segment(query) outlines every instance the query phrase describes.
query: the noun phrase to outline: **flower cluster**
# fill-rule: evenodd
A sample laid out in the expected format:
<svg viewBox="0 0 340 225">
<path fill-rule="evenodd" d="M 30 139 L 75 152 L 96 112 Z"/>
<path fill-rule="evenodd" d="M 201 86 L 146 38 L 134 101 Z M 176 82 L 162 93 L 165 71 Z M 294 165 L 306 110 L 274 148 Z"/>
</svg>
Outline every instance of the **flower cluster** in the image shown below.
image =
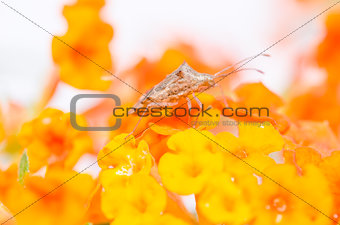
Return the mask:
<svg viewBox="0 0 340 225">
<path fill-rule="evenodd" d="M 65 35 L 60 37 L 55 37 L 52 42 L 52 54 L 54 61 L 59 67 L 60 79 L 65 82 L 77 88 L 83 89 L 100 90 L 105 90 L 109 88 L 111 81 L 104 78 L 112 69 L 111 54 L 109 48 L 109 43 L 113 36 L 113 30 L 111 26 L 102 21 L 100 14 L 100 10 L 105 4 L 104 0 L 93 1 L 85 0 L 80 0 L 71 6 L 65 6 L 63 13 L 68 23 L 69 28 Z M 99 64 L 101 68 L 97 68 Z"/>
<path fill-rule="evenodd" d="M 200 107 L 200 102 L 211 108 L 212 117 L 202 115 L 196 118 L 190 116 L 161 118 L 144 117 L 136 130 L 130 135 L 139 119 L 137 115 L 125 115 L 119 129 L 107 133 L 80 131 L 73 128 L 69 113 L 46 106 L 62 81 L 78 89 L 96 90 L 119 89 L 119 81 L 112 82 L 102 78 L 113 69 L 109 43 L 113 36 L 113 28 L 101 19 L 100 10 L 106 3 L 102 0 L 77 0 L 73 5 L 65 6 L 63 12 L 68 24 L 68 29 L 64 36 L 52 38 L 52 56 L 58 68 L 58 79 L 52 82 L 54 87 L 42 99 L 39 109 L 18 108 L 0 112 L 0 220 L 1 224 L 24 225 L 28 224 L 47 225 L 126 225 L 215 225 L 219 224 L 236 225 L 286 225 L 294 224 L 331 225 L 340 223 L 340 140 L 339 65 L 340 14 L 333 13 L 328 16 L 326 23 L 326 34 L 313 55 L 313 59 L 325 72 L 323 81 L 316 86 L 306 86 L 301 74 L 297 75 L 285 98 L 278 96 L 261 83 L 244 83 L 233 89 L 221 86 L 229 95 L 219 96 L 215 93 L 199 93 L 187 97 L 192 99 L 190 105 L 184 97 L 175 107 Z M 142 60 L 134 67 L 122 72 L 122 78 L 136 84 L 136 89 L 149 89 L 185 60 L 199 71 L 214 74 L 219 68 L 204 63 L 191 45 L 180 44 L 174 48 L 170 48 L 156 61 Z M 105 100 L 77 116 L 77 124 L 95 126 L 104 121 L 108 126 L 116 121 L 106 113 L 112 111 Z M 252 115 L 223 118 L 221 114 L 225 105 L 239 108 L 266 107 L 270 112 L 270 116 L 262 117 L 259 112 Z M 129 107 L 137 99 L 135 93 L 126 95 L 124 104 Z M 18 116 L 17 121 L 5 121 L 14 112 Z M 88 170 L 97 165 L 97 173 L 87 174 Z M 222 121 L 234 122 L 222 126 Z M 209 125 L 198 123 L 210 120 Z"/>
</svg>

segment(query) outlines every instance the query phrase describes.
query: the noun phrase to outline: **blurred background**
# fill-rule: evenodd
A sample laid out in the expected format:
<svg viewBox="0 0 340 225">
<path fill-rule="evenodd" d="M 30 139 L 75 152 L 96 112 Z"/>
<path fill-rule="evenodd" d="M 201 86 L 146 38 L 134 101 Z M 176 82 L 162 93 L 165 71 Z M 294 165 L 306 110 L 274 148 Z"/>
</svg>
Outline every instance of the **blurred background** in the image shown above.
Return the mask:
<svg viewBox="0 0 340 225">
<path fill-rule="evenodd" d="M 257 54 L 330 5 L 331 1 L 259 0 L 230 1 L 220 0 L 177 0 L 167 1 L 147 0 L 143 1 L 133 0 L 108 0 L 102 11 L 102 16 L 106 22 L 114 27 L 114 37 L 110 45 L 114 63 L 114 73 L 118 75 L 123 71 L 135 65 L 143 56 L 151 60 L 157 60 L 169 46 L 173 46 L 180 42 L 188 43 L 193 46 L 199 58 L 209 65 L 218 66 L 227 61 L 235 62 L 252 55 Z M 52 37 L 2 4 L 0 4 L 0 97 L 2 103 L 10 101 L 16 102 L 23 106 L 33 105 L 42 93 L 44 87 L 52 73 L 50 68 L 55 68 L 52 58 L 51 48 Z M 251 75 L 247 76 L 247 80 L 260 80 L 270 89 L 276 93 L 283 94 L 292 82 L 292 76 L 296 68 L 296 63 L 300 57 L 313 51 L 324 35 L 324 22 L 325 14 L 303 28 L 268 51 L 272 58 L 259 58 L 252 61 L 247 67 L 255 67 L 265 72 L 265 76 Z M 63 5 L 74 3 L 68 0 L 33 0 L 29 1 L 19 0 L 4 1 L 55 35 L 63 35 L 67 29 L 67 23 L 62 14 Z M 62 83 L 49 105 L 64 110 L 68 111 L 70 99 L 80 91 Z M 310 67 L 309 75 L 321 73 L 323 71 Z M 166 73 L 159 76 L 165 77 Z"/>
</svg>

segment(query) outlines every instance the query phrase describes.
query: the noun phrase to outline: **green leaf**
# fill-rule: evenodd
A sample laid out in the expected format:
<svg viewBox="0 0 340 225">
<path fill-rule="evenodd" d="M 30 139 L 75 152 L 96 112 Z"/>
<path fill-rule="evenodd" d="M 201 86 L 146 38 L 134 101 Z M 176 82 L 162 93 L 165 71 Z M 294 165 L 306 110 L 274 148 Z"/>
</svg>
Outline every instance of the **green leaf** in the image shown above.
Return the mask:
<svg viewBox="0 0 340 225">
<path fill-rule="evenodd" d="M 24 183 L 24 179 L 25 175 L 29 172 L 29 162 L 28 158 L 27 153 L 25 150 L 21 158 L 19 166 L 18 177 L 19 183 L 23 184 Z"/>
</svg>

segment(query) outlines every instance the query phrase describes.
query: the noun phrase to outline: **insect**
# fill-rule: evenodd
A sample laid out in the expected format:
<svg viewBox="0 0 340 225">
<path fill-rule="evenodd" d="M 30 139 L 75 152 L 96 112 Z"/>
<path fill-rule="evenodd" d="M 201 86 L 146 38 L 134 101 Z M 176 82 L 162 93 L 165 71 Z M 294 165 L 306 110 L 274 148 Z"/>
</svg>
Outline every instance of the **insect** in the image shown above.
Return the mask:
<svg viewBox="0 0 340 225">
<path fill-rule="evenodd" d="M 173 106 L 178 104 L 181 99 L 186 98 L 189 110 L 191 107 L 191 99 L 187 98 L 191 94 L 202 110 L 202 104 L 198 98 L 196 97 L 195 92 L 200 92 L 211 87 L 218 86 L 219 78 L 222 79 L 227 76 L 234 72 L 237 72 L 245 70 L 254 70 L 260 73 L 264 73 L 258 69 L 250 68 L 244 68 L 235 70 L 230 73 L 224 74 L 222 73 L 233 67 L 253 58 L 254 56 L 242 60 L 233 65 L 226 68 L 213 75 L 205 73 L 201 73 L 196 71 L 185 62 L 182 64 L 173 72 L 143 95 L 139 100 L 134 106 L 133 108 L 147 108 L 149 109 L 155 107 L 159 108 L 163 108 L 167 106 Z M 143 115 L 142 115 L 133 130 L 129 135 L 133 134 L 137 127 Z M 132 110 L 127 114 L 132 114 L 136 111 Z M 269 56 L 266 54 L 262 54 L 262 56 Z"/>
</svg>

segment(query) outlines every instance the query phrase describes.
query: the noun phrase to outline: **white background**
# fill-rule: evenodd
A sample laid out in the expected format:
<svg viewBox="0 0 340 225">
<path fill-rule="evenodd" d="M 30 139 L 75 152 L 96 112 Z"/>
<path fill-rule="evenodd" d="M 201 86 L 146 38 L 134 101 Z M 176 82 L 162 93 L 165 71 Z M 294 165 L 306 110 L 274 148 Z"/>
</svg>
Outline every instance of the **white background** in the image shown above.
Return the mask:
<svg viewBox="0 0 340 225">
<path fill-rule="evenodd" d="M 151 0 L 109 0 L 103 11 L 103 18 L 115 28 L 115 35 L 111 47 L 117 72 L 127 68 L 137 62 L 142 55 L 155 59 L 170 45 L 182 41 L 188 41 L 196 47 L 207 62 L 216 63 L 223 61 L 221 55 L 237 61 L 241 59 L 258 53 L 299 26 L 330 5 L 332 2 L 322 1 L 318 4 L 299 3 L 293 0 L 247 0 L 239 1 L 217 0 L 173 0 L 169 1 Z M 0 7 L 0 99 L 4 102 L 11 100 L 27 106 L 36 102 L 54 66 L 51 56 L 51 36 L 5 6 L 1 2 Z M 284 93 L 291 81 L 296 59 L 300 53 L 311 51 L 323 36 L 323 18 L 321 17 L 268 51 L 273 56 L 268 59 L 257 59 L 249 65 L 265 71 L 266 75 L 261 79 L 269 88 L 278 93 Z M 64 4 L 73 2 L 66 0 L 2 0 L 52 33 L 60 36 L 67 30 L 67 24 L 61 13 Z M 68 108 L 69 98 L 76 90 L 65 85 L 53 103 L 60 108 Z"/>
</svg>

